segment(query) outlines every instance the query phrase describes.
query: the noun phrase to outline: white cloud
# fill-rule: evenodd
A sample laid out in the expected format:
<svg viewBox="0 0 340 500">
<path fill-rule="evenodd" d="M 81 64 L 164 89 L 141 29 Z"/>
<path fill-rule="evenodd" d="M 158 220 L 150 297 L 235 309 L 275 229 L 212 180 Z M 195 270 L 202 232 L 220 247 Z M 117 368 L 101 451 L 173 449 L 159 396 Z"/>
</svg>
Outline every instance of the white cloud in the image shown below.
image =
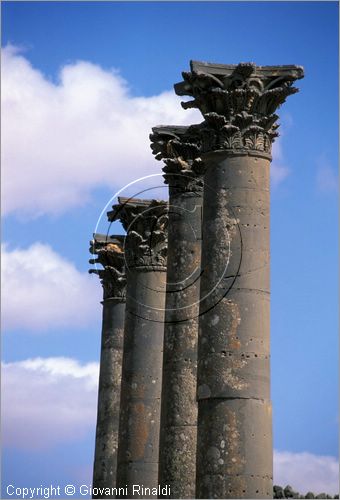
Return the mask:
<svg viewBox="0 0 340 500">
<path fill-rule="evenodd" d="M 63 442 L 71 442 L 85 437 L 91 431 L 94 440 L 95 426 L 97 389 L 99 369 L 98 363 L 79 364 L 75 359 L 61 358 L 38 358 L 22 361 L 2 364 L 2 431 L 3 445 L 18 449 L 24 449 L 32 451 L 46 449 Z"/>
<path fill-rule="evenodd" d="M 2 143 L 3 185 L 3 213 L 14 213 L 35 216 L 48 213 L 57 214 L 87 202 L 94 188 L 105 185 L 114 190 L 141 176 L 160 172 L 161 164 L 153 158 L 148 137 L 152 126 L 163 124 L 188 124 L 202 121 L 200 113 L 195 110 L 184 111 L 179 104 L 181 100 L 172 90 L 152 97 L 132 97 L 126 82 L 116 70 L 106 71 L 92 63 L 80 61 L 64 66 L 61 70 L 58 84 L 52 83 L 11 45 L 2 50 L 2 116 L 4 125 Z"/>
<path fill-rule="evenodd" d="M 338 191 L 338 178 L 336 170 L 332 167 L 325 157 L 321 157 L 318 161 L 318 165 L 316 179 L 317 187 L 320 192 L 324 194 L 337 193 Z"/>
<path fill-rule="evenodd" d="M 88 274 L 79 272 L 73 264 L 59 255 L 47 244 L 36 243 L 25 249 L 8 250 L 5 244 L 2 248 L 2 313 L 4 329 L 21 329 L 36 332 L 52 328 L 65 327 L 81 328 L 94 321 L 100 312 L 100 301 L 102 297 L 102 289 L 99 280 Z"/>
<path fill-rule="evenodd" d="M 153 158 L 148 137 L 152 126 L 161 124 L 180 125 L 202 122 L 202 115 L 196 110 L 183 110 L 180 105 L 181 99 L 171 90 L 149 97 L 131 97 L 127 82 L 119 75 L 118 70 L 107 71 L 90 62 L 78 61 L 62 67 L 57 85 L 47 79 L 45 75 L 32 66 L 27 58 L 22 55 L 17 47 L 7 46 L 2 51 L 2 116 L 4 124 L 2 138 L 3 192 L 3 214 L 14 213 L 26 217 L 34 217 L 44 214 L 59 214 L 89 201 L 93 189 L 103 186 L 111 187 L 113 193 L 127 183 L 146 175 L 161 172 L 161 164 Z M 281 182 L 290 172 L 275 156 L 280 147 L 277 141 L 274 145 L 274 162 L 271 170 L 273 186 Z M 137 189 L 162 184 L 161 177 L 138 184 Z M 164 196 L 164 189 L 159 194 Z"/>
<path fill-rule="evenodd" d="M 333 495 L 339 493 L 339 464 L 337 459 L 332 456 L 328 456 L 316 455 L 308 452 L 294 453 L 286 451 L 274 451 L 274 484 L 284 487 L 288 484 L 292 486 L 294 490 L 304 495 L 309 491 L 318 494 L 322 492 Z"/>
</svg>

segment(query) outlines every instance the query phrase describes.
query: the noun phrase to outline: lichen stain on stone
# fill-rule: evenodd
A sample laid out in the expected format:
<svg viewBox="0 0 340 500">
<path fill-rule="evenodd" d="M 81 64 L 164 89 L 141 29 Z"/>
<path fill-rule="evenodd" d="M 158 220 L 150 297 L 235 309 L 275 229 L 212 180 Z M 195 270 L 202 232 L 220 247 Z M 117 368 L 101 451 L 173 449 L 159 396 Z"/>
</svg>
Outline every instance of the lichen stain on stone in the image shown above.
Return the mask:
<svg viewBox="0 0 340 500">
<path fill-rule="evenodd" d="M 230 319 L 230 325 L 228 331 L 229 347 L 233 349 L 240 349 L 241 345 L 240 341 L 237 337 L 237 333 L 238 327 L 241 322 L 241 319 L 238 304 L 229 300 L 227 301 L 228 315 Z"/>
<path fill-rule="evenodd" d="M 230 345 L 229 343 L 230 348 L 235 349 L 240 349 L 241 345 L 241 342 L 240 341 L 233 338 L 230 343 Z"/>
<path fill-rule="evenodd" d="M 210 321 L 210 325 L 212 326 L 216 326 L 219 322 L 220 321 L 220 317 L 216 314 L 214 314 Z"/>
<path fill-rule="evenodd" d="M 146 419 L 145 412 L 145 408 L 144 404 L 140 402 L 141 403 L 135 403 L 133 407 L 132 407 L 134 415 L 133 417 L 133 421 L 135 424 L 135 438 L 134 449 L 135 453 L 134 460 L 143 459 L 147 442 L 149 436 L 149 432 L 148 423 Z"/>
<path fill-rule="evenodd" d="M 223 379 L 226 384 L 232 389 L 237 390 L 242 390 L 249 387 L 249 383 L 246 382 L 239 377 L 237 373 L 237 370 L 241 369 L 247 365 L 247 361 L 233 358 L 230 362 L 233 366 L 226 368 L 223 374 Z"/>
<path fill-rule="evenodd" d="M 141 383 L 133 382 L 137 385 L 134 386 L 133 398 L 141 398 L 141 399 L 145 398 L 145 395 L 147 387 L 145 384 L 146 383 Z M 133 377 L 137 380 L 142 377 Z"/>
<path fill-rule="evenodd" d="M 217 470 L 221 454 L 219 449 L 216 447 L 213 446 L 209 447 L 206 454 L 207 458 L 208 461 L 214 470 Z"/>
<path fill-rule="evenodd" d="M 118 245 L 113 243 L 109 243 L 106 245 L 106 249 L 114 253 L 119 253 L 121 254 L 125 251 Z"/>
<path fill-rule="evenodd" d="M 227 420 L 228 424 L 223 427 L 226 431 L 226 438 L 225 436 L 228 451 L 230 457 L 227 462 L 226 473 L 228 475 L 235 475 L 241 473 L 241 472 L 245 463 L 245 458 L 241 456 L 239 447 L 240 443 L 240 434 L 238 429 L 238 425 L 237 416 L 235 412 L 230 409 L 227 413 Z"/>
</svg>

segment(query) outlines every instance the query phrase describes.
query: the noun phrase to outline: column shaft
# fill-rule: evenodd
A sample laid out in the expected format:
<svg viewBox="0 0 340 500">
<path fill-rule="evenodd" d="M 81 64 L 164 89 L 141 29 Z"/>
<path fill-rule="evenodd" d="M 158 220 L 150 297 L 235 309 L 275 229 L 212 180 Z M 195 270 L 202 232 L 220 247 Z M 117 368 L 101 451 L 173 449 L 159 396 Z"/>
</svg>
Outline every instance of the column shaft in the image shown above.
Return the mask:
<svg viewBox="0 0 340 500">
<path fill-rule="evenodd" d="M 164 336 L 163 377 L 161 413 L 159 482 L 162 487 L 170 487 L 162 497 L 175 498 L 195 498 L 197 410 L 196 392 L 198 319 L 199 309 L 199 284 L 201 268 L 201 242 L 203 187 L 202 162 L 199 153 L 200 138 L 188 127 L 171 125 L 154 127 L 150 136 L 151 148 L 157 160 L 162 159 L 165 164 L 163 168 L 165 183 L 169 184 L 169 213 L 166 304 Z"/>
<path fill-rule="evenodd" d="M 111 236 L 95 234 L 91 244 L 90 251 L 98 258 L 89 260 L 91 264 L 101 264 L 102 268 L 92 269 L 88 272 L 99 275 L 103 290 L 103 301 L 101 347 L 96 436 L 93 478 L 93 484 L 94 492 L 106 489 L 107 495 L 93 493 L 93 498 L 115 498 L 114 491 L 116 483 L 119 415 L 119 403 L 120 399 L 124 333 L 126 282 L 124 263 L 124 254 L 123 250 L 124 236 Z"/>
<path fill-rule="evenodd" d="M 133 489 L 133 485 L 139 485 L 148 488 L 158 488 L 158 464 L 160 408 L 164 321 L 165 271 L 129 271 L 128 275 L 123 368 L 122 383 L 118 465 L 117 480 L 119 487 L 127 487 L 127 498 L 147 498 L 151 496 L 150 491 L 145 494 Z"/>
<path fill-rule="evenodd" d="M 197 498 L 272 498 L 272 440 L 270 396 L 269 335 L 269 174 L 272 143 L 278 135 L 275 110 L 284 103 L 287 97 L 299 91 L 292 83 L 304 76 L 303 68 L 299 66 L 258 66 L 253 63 L 230 65 L 191 61 L 191 71 L 182 73 L 183 81 L 175 85 L 176 94 L 192 96 L 193 100 L 181 104 L 185 108 L 199 108 L 204 118 L 203 123 L 191 127 L 200 137 L 201 158 L 207 170 L 204 180 L 202 263 L 197 379 L 198 383 Z"/>
<path fill-rule="evenodd" d="M 164 327 L 164 309 L 165 305 L 168 208 L 166 202 L 160 201 L 118 197 L 119 202 L 108 215 L 110 220 L 121 220 L 127 233 L 125 241 L 127 288 L 124 344 L 118 451 L 117 486 L 125 489 L 124 494 L 120 494 L 120 498 L 143 498 L 158 497 L 158 467 L 161 389 Z"/>
<path fill-rule="evenodd" d="M 199 281 L 200 275 L 202 194 L 183 193 L 170 197 L 167 286 L 164 338 L 163 377 L 161 422 L 159 483 L 163 486 L 170 485 L 169 498 L 195 498 L 195 492 L 197 413 L 196 388 L 197 364 L 197 344 L 199 301 Z"/>
<path fill-rule="evenodd" d="M 209 154 L 205 159 L 208 168 L 204 184 L 209 187 L 204 194 L 203 241 L 201 292 L 201 311 L 205 313 L 200 317 L 198 367 L 198 427 L 197 498 L 272 498 L 272 440 L 270 390 L 269 339 L 269 171 L 270 163 L 268 159 L 250 155 L 230 155 L 227 151 Z"/>
<path fill-rule="evenodd" d="M 112 299 L 107 299 L 103 301 L 103 315 L 99 382 L 96 439 L 93 480 L 93 488 L 116 488 L 117 453 L 118 443 L 119 410 L 124 332 L 125 308 L 125 303 Z M 96 498 L 103 498 L 103 495 L 93 497 Z M 106 496 L 105 498 L 114 498 L 114 496 Z"/>
</svg>

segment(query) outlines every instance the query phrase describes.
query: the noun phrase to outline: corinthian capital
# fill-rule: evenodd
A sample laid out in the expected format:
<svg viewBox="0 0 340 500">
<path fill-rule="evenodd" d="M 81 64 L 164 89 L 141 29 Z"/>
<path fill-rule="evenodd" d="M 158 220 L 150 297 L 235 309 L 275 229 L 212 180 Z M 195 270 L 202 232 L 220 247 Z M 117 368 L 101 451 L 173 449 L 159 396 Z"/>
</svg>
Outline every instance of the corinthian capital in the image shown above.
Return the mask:
<svg viewBox="0 0 340 500">
<path fill-rule="evenodd" d="M 289 95 L 296 93 L 298 89 L 293 86 L 294 81 L 303 77 L 304 73 L 302 66 L 257 66 L 252 63 L 242 63 L 238 65 L 223 65 L 191 61 L 191 72 L 183 72 L 183 82 L 174 85 L 177 95 L 188 95 L 194 98 L 191 102 L 181 103 L 184 108 L 198 108 L 206 119 L 202 124 L 196 126 L 197 133 L 201 129 L 202 145 L 202 152 L 221 149 L 242 150 L 253 150 L 270 154 L 272 143 L 278 135 L 276 121 L 278 117 L 275 113 L 276 109 L 283 103 Z"/>
<path fill-rule="evenodd" d="M 157 160 L 163 160 L 165 164 L 163 168 L 165 183 L 169 184 L 170 194 L 199 193 L 203 192 L 203 174 L 204 172 L 203 163 L 200 157 L 200 137 L 192 127 L 180 126 L 159 126 L 151 128 L 153 133 L 149 135 L 151 142 L 151 149 Z"/>
<path fill-rule="evenodd" d="M 89 273 L 97 274 L 100 278 L 104 293 L 104 300 L 107 299 L 112 298 L 120 300 L 125 300 L 126 294 L 126 281 L 125 270 L 124 247 L 124 236 L 109 236 L 97 234 L 94 234 L 93 240 L 90 241 L 90 253 L 97 256 L 97 258 L 88 260 L 90 264 L 100 264 L 104 269 L 90 269 Z"/>
<path fill-rule="evenodd" d="M 112 211 L 108 212 L 108 218 L 110 222 L 120 220 L 127 233 L 125 243 L 125 255 L 127 267 L 131 268 L 139 267 L 166 270 L 167 248 L 168 205 L 165 201 L 118 197 L 118 204 L 114 205 Z"/>
</svg>

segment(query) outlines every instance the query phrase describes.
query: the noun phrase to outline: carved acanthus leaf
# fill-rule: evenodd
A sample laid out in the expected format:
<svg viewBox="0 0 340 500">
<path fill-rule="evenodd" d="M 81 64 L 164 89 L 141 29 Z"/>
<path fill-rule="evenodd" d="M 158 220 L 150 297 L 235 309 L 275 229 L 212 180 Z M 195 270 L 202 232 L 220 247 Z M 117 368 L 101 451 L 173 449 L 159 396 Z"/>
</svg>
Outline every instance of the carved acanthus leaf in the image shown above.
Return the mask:
<svg viewBox="0 0 340 500">
<path fill-rule="evenodd" d="M 299 91 L 292 85 L 294 81 L 303 77 L 303 68 L 298 66 L 257 66 L 252 63 L 242 63 L 238 65 L 219 65 L 191 61 L 192 72 L 183 72 L 183 82 L 175 85 L 175 90 L 178 95 L 188 95 L 193 97 L 194 101 L 182 103 L 184 109 L 194 107 L 201 111 L 205 120 L 195 131 L 202 133 L 201 153 L 217 149 L 248 150 L 254 150 L 270 154 L 272 143 L 278 135 L 276 121 L 278 117 L 275 112 L 285 101 L 288 96 Z"/>
<path fill-rule="evenodd" d="M 108 213 L 109 221 L 120 220 L 127 233 L 125 241 L 125 254 L 127 267 L 166 268 L 167 247 L 168 204 L 164 201 L 154 200 L 143 200 L 132 198 L 131 199 L 118 197 L 118 204 L 114 205 L 112 211 Z"/>
<path fill-rule="evenodd" d="M 104 300 L 106 299 L 113 298 L 125 301 L 126 291 L 125 259 L 124 256 L 124 236 L 110 236 L 94 234 L 94 238 L 90 242 L 90 253 L 97 256 L 97 258 L 89 260 L 90 264 L 100 264 L 104 269 L 98 268 L 89 270 L 89 273 L 97 274 L 99 276 L 104 292 Z"/>
<path fill-rule="evenodd" d="M 200 156 L 200 138 L 191 127 L 161 126 L 152 128 L 153 133 L 150 136 L 152 152 L 157 160 L 163 160 L 165 165 L 163 168 L 165 183 L 170 185 L 170 194 L 195 193 L 201 193 L 203 189 L 203 178 L 204 170 Z"/>
</svg>

